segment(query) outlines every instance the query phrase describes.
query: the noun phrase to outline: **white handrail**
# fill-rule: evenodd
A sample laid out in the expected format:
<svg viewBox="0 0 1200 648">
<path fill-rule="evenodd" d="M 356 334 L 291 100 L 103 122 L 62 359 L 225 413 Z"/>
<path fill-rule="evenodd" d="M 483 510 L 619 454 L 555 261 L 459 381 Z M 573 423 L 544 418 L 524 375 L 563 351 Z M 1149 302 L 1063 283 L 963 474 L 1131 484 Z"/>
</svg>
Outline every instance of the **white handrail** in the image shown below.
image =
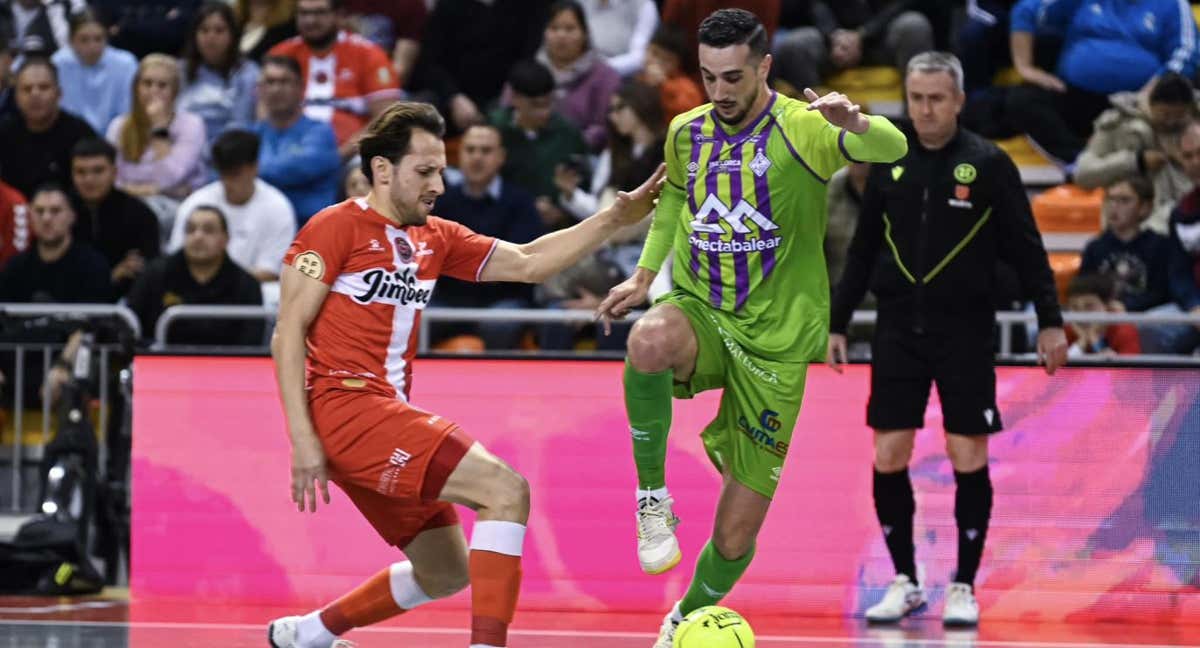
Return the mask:
<svg viewBox="0 0 1200 648">
<path fill-rule="evenodd" d="M 454 308 L 432 307 L 424 310 L 421 320 L 418 351 L 429 352 L 429 324 L 437 322 L 510 322 L 547 323 L 587 323 L 595 320 L 594 312 L 586 310 L 483 308 Z M 259 306 L 177 305 L 165 310 L 156 324 L 154 349 L 166 348 L 166 332 L 171 323 L 179 319 L 223 318 L 230 319 L 261 319 L 269 325 L 277 315 L 274 309 Z M 1066 322 L 1084 323 L 1187 324 L 1200 325 L 1200 314 L 1182 313 L 1122 313 L 1064 312 L 1063 317 Z M 1027 311 L 1001 311 L 996 313 L 996 322 L 1003 325 L 1022 324 L 1037 324 L 1037 314 Z M 851 324 L 874 324 L 878 319 L 877 311 L 854 311 Z M 1008 326 L 1001 326 L 1000 354 L 1011 355 L 1012 333 Z M 644 315 L 645 311 L 633 311 L 623 321 L 632 323 Z"/>
<path fill-rule="evenodd" d="M 200 305 L 182 304 L 169 307 L 163 311 L 155 325 L 153 349 L 161 349 L 167 346 L 166 333 L 173 322 L 180 319 L 261 319 L 264 323 L 268 324 L 276 318 L 277 313 L 275 309 L 263 306 L 253 305 Z"/>
<path fill-rule="evenodd" d="M 81 304 L 29 303 L 0 303 L 0 315 L 33 316 L 116 316 L 121 318 L 139 339 L 142 333 L 139 320 L 134 312 L 125 306 L 114 304 L 91 303 Z"/>
</svg>

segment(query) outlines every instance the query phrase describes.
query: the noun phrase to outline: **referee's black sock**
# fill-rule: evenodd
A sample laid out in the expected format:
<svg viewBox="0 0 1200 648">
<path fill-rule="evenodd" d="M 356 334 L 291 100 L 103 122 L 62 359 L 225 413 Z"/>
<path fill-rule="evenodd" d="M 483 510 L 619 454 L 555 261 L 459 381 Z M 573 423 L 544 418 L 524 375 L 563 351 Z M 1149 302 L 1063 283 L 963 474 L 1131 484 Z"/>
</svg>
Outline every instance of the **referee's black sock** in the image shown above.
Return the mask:
<svg viewBox="0 0 1200 648">
<path fill-rule="evenodd" d="M 897 574 L 906 574 L 914 584 L 918 584 L 915 565 L 915 552 L 913 536 L 913 519 L 915 511 L 915 504 L 912 487 L 907 468 L 898 472 L 884 473 L 875 468 L 873 475 L 873 493 L 876 512 L 884 534 L 886 543 Z"/>
<path fill-rule="evenodd" d="M 993 500 L 993 490 L 987 465 L 979 470 L 967 473 L 954 472 L 957 486 L 955 500 L 955 517 L 958 529 L 958 566 L 955 581 L 973 586 L 975 577 L 981 560 L 990 518 Z"/>
</svg>

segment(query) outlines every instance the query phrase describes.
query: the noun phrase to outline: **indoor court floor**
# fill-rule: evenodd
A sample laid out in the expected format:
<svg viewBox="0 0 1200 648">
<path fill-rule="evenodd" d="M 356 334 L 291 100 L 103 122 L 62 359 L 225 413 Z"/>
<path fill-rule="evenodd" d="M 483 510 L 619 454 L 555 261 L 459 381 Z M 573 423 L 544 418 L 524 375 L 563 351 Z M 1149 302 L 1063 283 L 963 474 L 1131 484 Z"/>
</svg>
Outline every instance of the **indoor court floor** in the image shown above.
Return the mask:
<svg viewBox="0 0 1200 648">
<path fill-rule="evenodd" d="M 223 607 L 209 603 L 158 605 L 129 604 L 119 596 L 109 598 L 71 599 L 0 597 L 0 648 L 264 648 L 266 621 L 295 611 L 254 607 Z M 945 630 L 936 615 L 926 613 L 925 617 L 908 619 L 900 627 L 867 627 L 858 619 L 762 617 L 749 619 L 756 629 L 757 645 L 767 648 L 804 647 L 939 648 L 1071 648 L 1123 646 L 1192 646 L 1200 648 L 1200 625 L 1060 624 L 1029 622 L 985 622 L 978 630 Z M 660 614 L 540 613 L 520 613 L 509 636 L 511 648 L 650 648 L 660 619 Z M 462 648 L 467 645 L 466 611 L 419 610 L 379 627 L 354 631 L 346 636 L 361 648 Z"/>
</svg>

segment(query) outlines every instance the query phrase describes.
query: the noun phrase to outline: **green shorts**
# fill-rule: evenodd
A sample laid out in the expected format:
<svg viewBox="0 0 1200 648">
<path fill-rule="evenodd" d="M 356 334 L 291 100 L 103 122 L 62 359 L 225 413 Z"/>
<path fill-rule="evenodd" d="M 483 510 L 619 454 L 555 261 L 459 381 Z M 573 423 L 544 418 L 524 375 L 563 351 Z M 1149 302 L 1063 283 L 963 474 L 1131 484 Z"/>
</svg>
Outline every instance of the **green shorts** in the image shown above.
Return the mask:
<svg viewBox="0 0 1200 648">
<path fill-rule="evenodd" d="M 670 304 L 682 310 L 689 320 L 697 339 L 696 367 L 688 382 L 675 382 L 674 392 L 675 398 L 690 398 L 703 391 L 724 388 L 717 416 L 705 429 L 701 436 L 710 459 L 721 473 L 727 472 L 738 482 L 768 498 L 772 498 L 776 490 L 802 401 L 807 369 L 806 363 L 772 361 L 749 353 L 728 332 L 734 325 L 730 316 L 689 294 L 676 290 L 660 298 L 656 304 Z"/>
</svg>

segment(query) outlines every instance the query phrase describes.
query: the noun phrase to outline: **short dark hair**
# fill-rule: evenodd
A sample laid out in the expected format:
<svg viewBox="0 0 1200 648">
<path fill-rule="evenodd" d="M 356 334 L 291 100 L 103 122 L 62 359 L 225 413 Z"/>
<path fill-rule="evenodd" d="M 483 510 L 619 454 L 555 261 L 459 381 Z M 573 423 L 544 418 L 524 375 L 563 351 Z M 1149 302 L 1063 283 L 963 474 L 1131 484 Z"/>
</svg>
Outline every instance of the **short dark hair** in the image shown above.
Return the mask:
<svg viewBox="0 0 1200 648">
<path fill-rule="evenodd" d="M 71 153 L 71 159 L 87 157 L 97 157 L 102 156 L 108 159 L 110 163 L 116 163 L 117 151 L 110 143 L 105 140 L 98 137 L 87 137 L 77 142 L 72 148 Z"/>
<path fill-rule="evenodd" d="M 190 219 L 191 216 L 197 212 L 202 211 L 208 211 L 216 214 L 221 225 L 223 233 L 228 234 L 229 232 L 226 216 L 220 208 L 211 204 L 201 204 L 193 208 L 186 218 Z M 187 221 L 185 220 L 185 226 Z"/>
<path fill-rule="evenodd" d="M 1066 295 L 1070 297 L 1094 295 L 1106 302 L 1115 298 L 1116 288 L 1115 283 L 1112 278 L 1107 275 L 1095 273 L 1081 274 L 1073 278 L 1068 285 Z"/>
<path fill-rule="evenodd" d="M 56 65 L 48 58 L 44 56 L 29 56 L 24 59 L 18 67 L 13 75 L 13 80 L 18 80 L 26 70 L 36 67 L 43 67 L 49 70 L 56 86 L 59 84 L 59 77 Z"/>
<path fill-rule="evenodd" d="M 464 136 L 468 132 L 475 129 L 481 129 L 490 131 L 495 134 L 500 141 L 503 148 L 503 135 L 499 127 L 494 124 L 486 122 L 481 123 L 476 123 L 469 126 L 463 132 Z"/>
<path fill-rule="evenodd" d="M 1175 72 L 1168 72 L 1159 77 L 1149 96 L 1149 103 L 1190 104 L 1196 104 L 1193 86 L 1187 77 Z"/>
<path fill-rule="evenodd" d="M 1153 203 L 1155 195 L 1155 190 L 1153 184 L 1146 178 L 1140 175 L 1130 175 L 1115 181 L 1109 184 L 1108 188 L 1125 183 L 1129 184 L 1141 203 L 1146 204 Z"/>
<path fill-rule="evenodd" d="M 214 141 L 211 152 L 214 167 L 219 174 L 231 173 L 252 164 L 256 164 L 258 160 L 260 141 L 258 135 L 244 130 L 235 129 L 225 131 Z"/>
<path fill-rule="evenodd" d="M 287 69 L 295 75 L 298 80 L 303 80 L 303 73 L 299 62 L 294 58 L 286 56 L 274 55 L 263 57 L 261 68 L 264 69 L 269 65 L 282 67 Z"/>
<path fill-rule="evenodd" d="M 59 193 L 63 195 L 67 203 L 71 206 L 74 212 L 74 206 L 71 202 L 71 193 L 63 184 L 56 180 L 49 180 L 37 184 L 35 188 L 29 195 L 29 202 L 32 203 L 38 195 L 45 193 Z"/>
<path fill-rule="evenodd" d="M 556 85 L 552 74 L 546 66 L 532 58 L 516 62 L 509 72 L 508 81 L 509 86 L 514 93 L 527 97 L 541 97 L 552 93 Z"/>
<path fill-rule="evenodd" d="M 721 9 L 708 16 L 701 24 L 698 31 L 700 44 L 718 48 L 722 48 L 744 44 L 748 45 L 753 56 L 761 58 L 768 52 L 768 39 L 765 27 L 759 19 L 752 13 L 743 9 Z"/>
<path fill-rule="evenodd" d="M 373 183 L 374 179 L 371 161 L 374 157 L 381 156 L 396 165 L 409 151 L 413 130 L 423 130 L 439 138 L 445 136 L 445 121 L 435 108 L 428 103 L 400 101 L 394 103 L 378 116 L 366 127 L 364 135 L 359 144 L 361 161 L 360 168 L 369 183 Z"/>
</svg>

